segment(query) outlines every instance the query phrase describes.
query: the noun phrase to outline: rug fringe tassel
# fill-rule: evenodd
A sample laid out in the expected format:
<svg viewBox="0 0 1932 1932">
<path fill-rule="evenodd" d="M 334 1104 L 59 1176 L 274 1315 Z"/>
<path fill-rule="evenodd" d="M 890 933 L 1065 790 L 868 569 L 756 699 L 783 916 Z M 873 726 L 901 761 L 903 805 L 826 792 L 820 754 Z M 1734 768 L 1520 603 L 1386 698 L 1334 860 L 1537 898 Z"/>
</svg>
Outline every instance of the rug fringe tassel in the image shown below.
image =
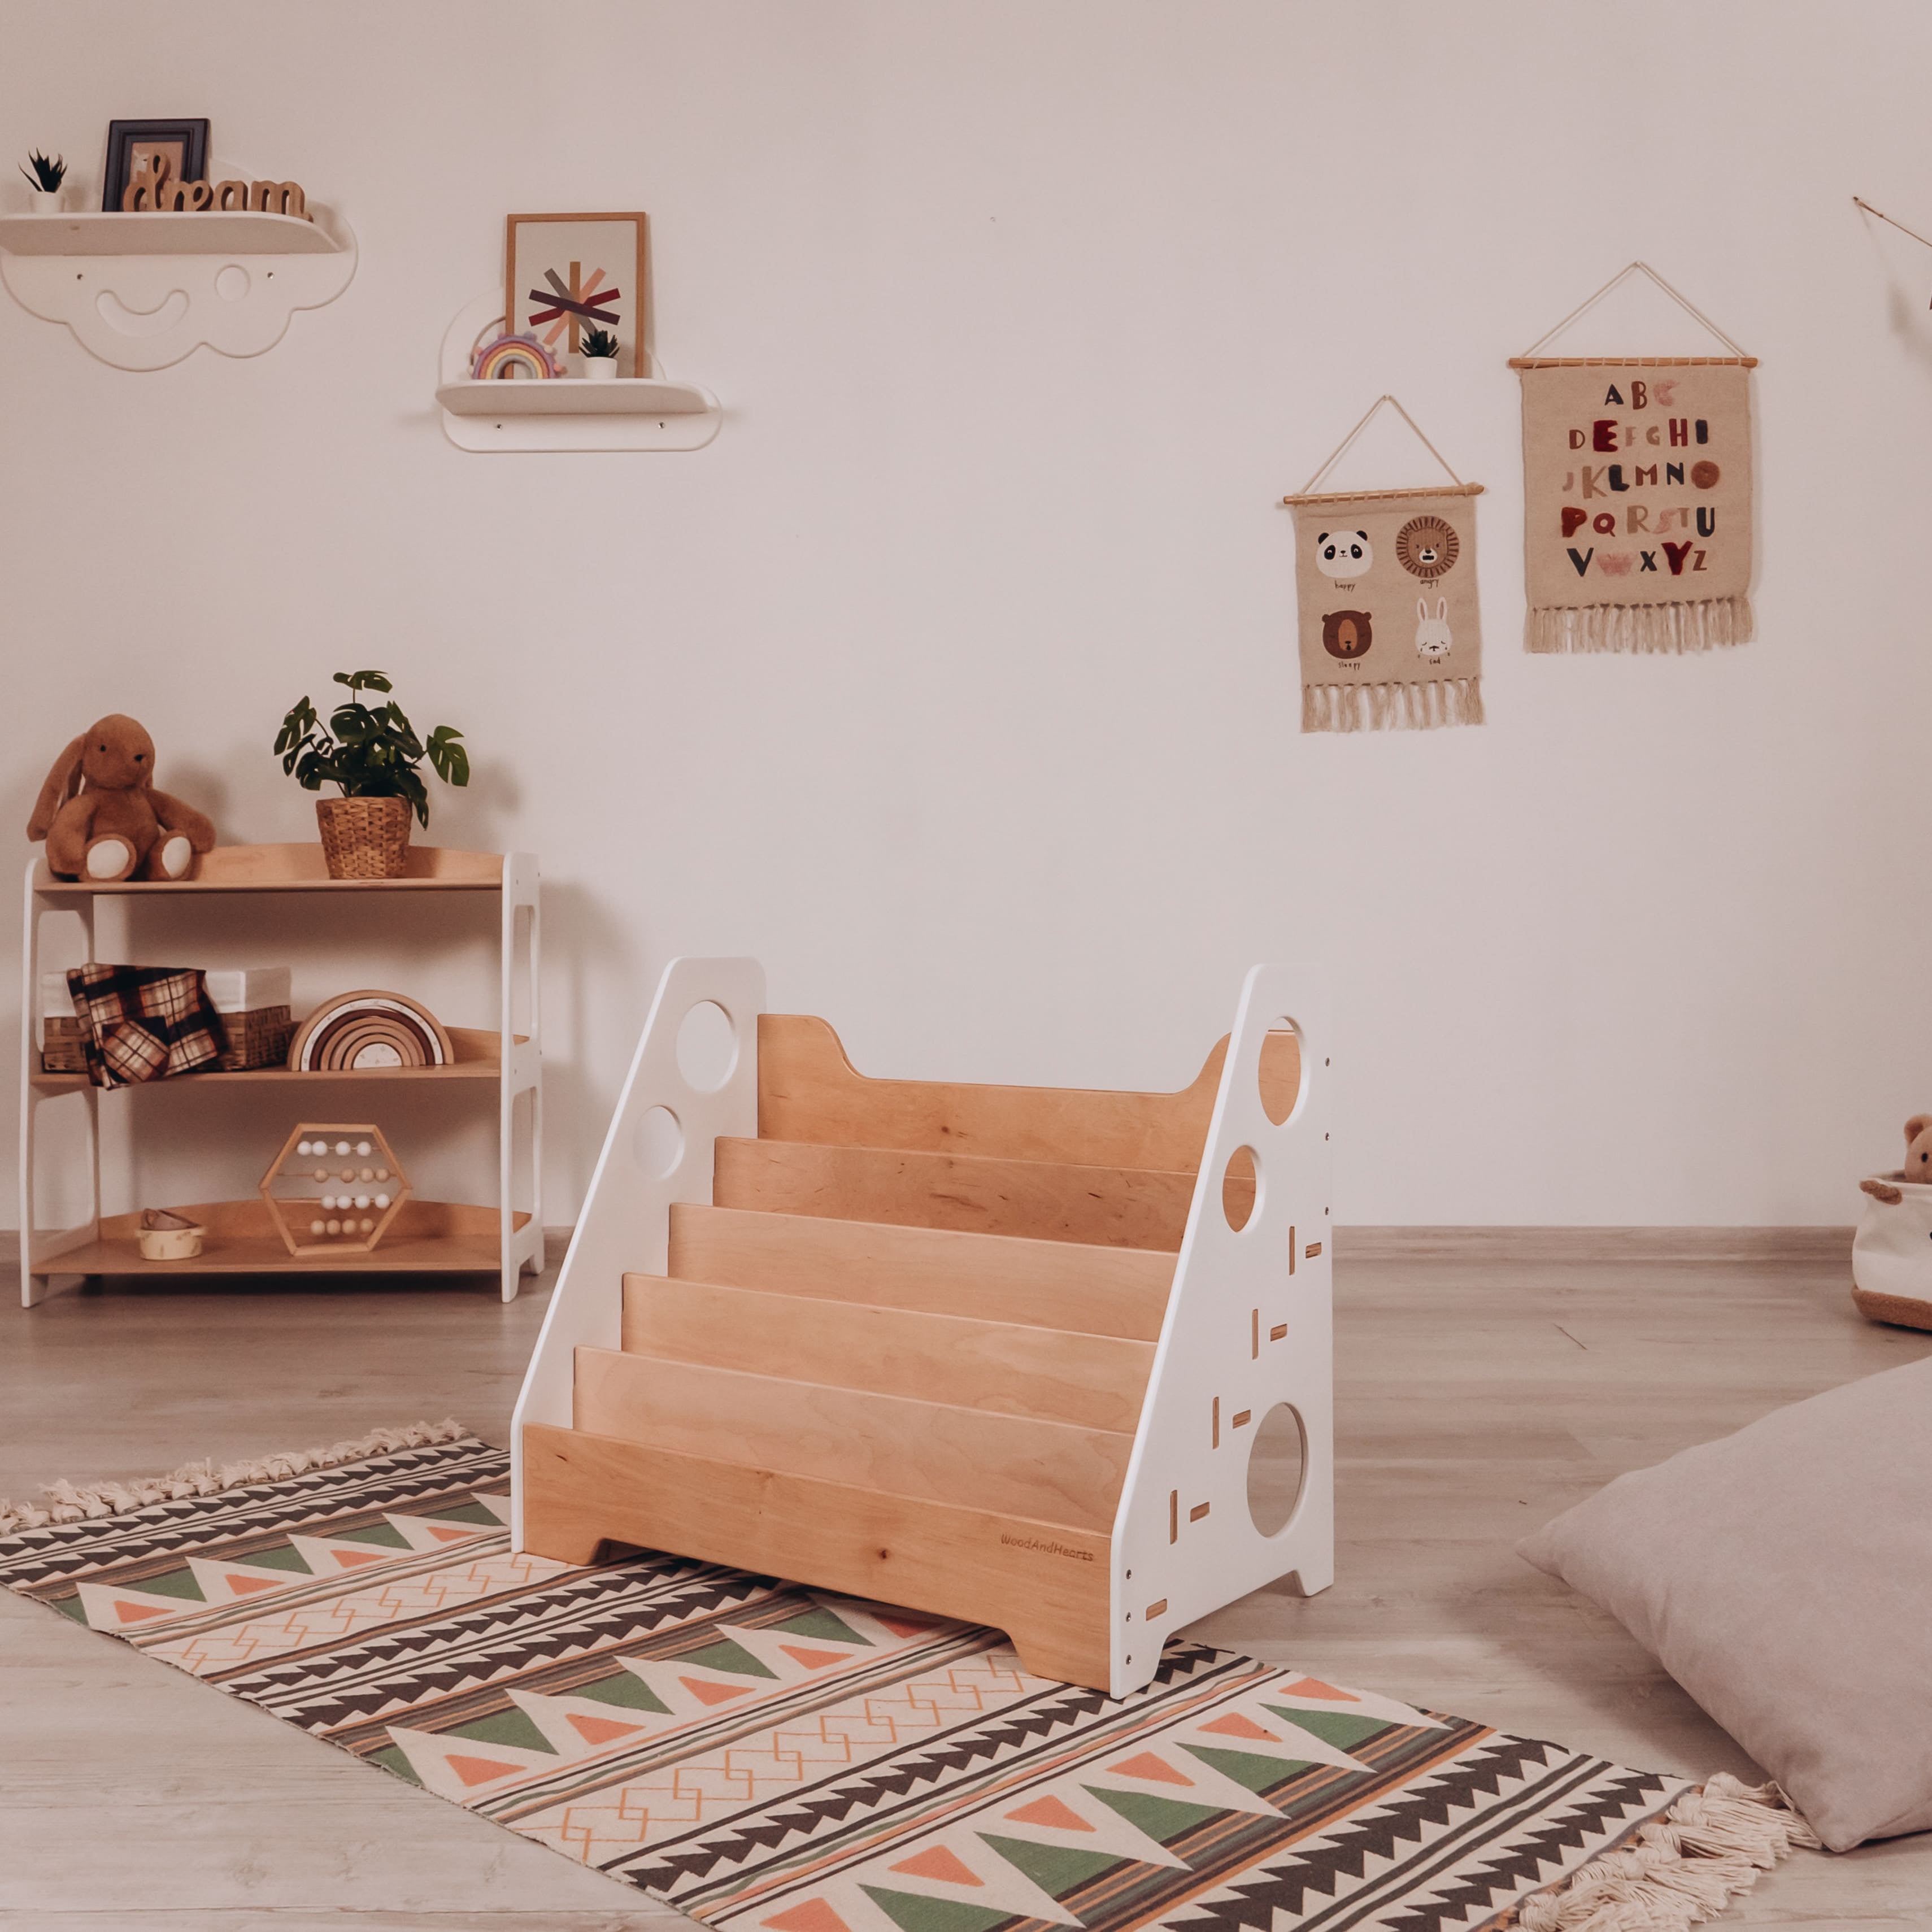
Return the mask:
<svg viewBox="0 0 1932 1932">
<path fill-rule="evenodd" d="M 172 1472 L 126 1484 L 106 1483 L 80 1486 L 63 1480 L 45 1486 L 40 1504 L 0 1502 L 0 1534 L 101 1517 L 169 1500 L 211 1495 L 260 1482 L 279 1480 L 398 1450 L 450 1442 L 467 1437 L 470 1430 L 452 1418 L 438 1423 L 421 1422 L 401 1428 L 380 1429 L 328 1448 L 285 1452 L 259 1459 L 215 1466 L 210 1458 L 187 1464 Z"/>
<path fill-rule="evenodd" d="M 1575 608 L 1532 608 L 1527 614 L 1526 648 L 1536 654 L 1590 652 L 1685 652 L 1724 647 L 1750 641 L 1754 635 L 1754 615 L 1748 596 L 1652 604 L 1604 604 Z"/>
<path fill-rule="evenodd" d="M 1796 1848 L 1820 1849 L 1820 1840 L 1774 1784 L 1754 1788 L 1722 1773 L 1678 1798 L 1662 1817 L 1641 1827 L 1633 1840 L 1586 1864 L 1562 1889 L 1539 1894 L 1521 1906 L 1514 1922 L 1519 1932 L 1682 1932 L 1720 1913 L 1730 1901 Z"/>
<path fill-rule="evenodd" d="M 1302 726 L 1304 733 L 1428 728 L 1484 723 L 1480 675 L 1462 678 L 1356 684 L 1304 684 Z"/>
</svg>

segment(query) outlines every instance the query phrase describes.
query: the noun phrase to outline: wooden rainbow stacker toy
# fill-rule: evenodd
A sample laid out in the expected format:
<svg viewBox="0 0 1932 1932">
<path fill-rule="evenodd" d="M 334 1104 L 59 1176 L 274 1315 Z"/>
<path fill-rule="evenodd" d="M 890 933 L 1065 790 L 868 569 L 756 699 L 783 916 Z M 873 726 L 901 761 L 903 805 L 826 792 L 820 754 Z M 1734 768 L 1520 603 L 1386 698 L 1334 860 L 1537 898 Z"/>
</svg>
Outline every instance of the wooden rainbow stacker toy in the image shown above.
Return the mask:
<svg viewBox="0 0 1932 1932">
<path fill-rule="evenodd" d="M 1333 1463 L 1325 999 L 1306 970 L 1258 966 L 1248 974 L 1233 1028 L 1190 1087 L 1174 1094 L 1064 1090 L 872 1079 L 855 1072 L 824 1021 L 764 1013 L 764 974 L 754 961 L 679 959 L 664 972 L 524 1382 L 514 1420 L 516 1546 L 572 1563 L 592 1561 L 604 1540 L 688 1556 L 1005 1630 L 1030 1672 L 1124 1695 L 1150 1679 L 1167 1634 L 1282 1576 L 1310 1594 L 1333 1580 Z M 704 1092 L 680 1070 L 680 1031 L 708 1002 L 721 1009 L 732 1034 L 728 1070 Z"/>
</svg>

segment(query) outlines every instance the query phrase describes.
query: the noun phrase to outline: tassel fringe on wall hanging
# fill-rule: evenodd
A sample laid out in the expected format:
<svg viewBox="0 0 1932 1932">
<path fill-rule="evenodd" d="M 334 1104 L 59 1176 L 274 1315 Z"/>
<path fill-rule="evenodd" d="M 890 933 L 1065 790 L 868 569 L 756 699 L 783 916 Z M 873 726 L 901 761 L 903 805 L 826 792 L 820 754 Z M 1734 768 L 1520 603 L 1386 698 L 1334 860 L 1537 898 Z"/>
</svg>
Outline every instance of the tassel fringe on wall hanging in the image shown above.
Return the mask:
<svg viewBox="0 0 1932 1932">
<path fill-rule="evenodd" d="M 1282 500 L 1294 512 L 1299 644 L 1304 732 L 1417 728 L 1483 723 L 1474 500 L 1484 486 L 1461 482 L 1393 396 L 1382 396 L 1300 492 Z M 1383 406 L 1393 407 L 1450 478 L 1446 486 L 1348 493 L 1320 491 L 1318 486 Z"/>
<path fill-rule="evenodd" d="M 1756 364 L 1646 264 L 1634 262 L 1512 364 L 1522 378 L 1528 650 L 1538 653 L 1586 651 L 1684 652 L 1741 644 L 1752 638 L 1752 444 L 1749 372 Z M 1536 352 L 1628 278 L 1646 274 L 1733 353 L 1712 357 L 1550 357 Z"/>
</svg>

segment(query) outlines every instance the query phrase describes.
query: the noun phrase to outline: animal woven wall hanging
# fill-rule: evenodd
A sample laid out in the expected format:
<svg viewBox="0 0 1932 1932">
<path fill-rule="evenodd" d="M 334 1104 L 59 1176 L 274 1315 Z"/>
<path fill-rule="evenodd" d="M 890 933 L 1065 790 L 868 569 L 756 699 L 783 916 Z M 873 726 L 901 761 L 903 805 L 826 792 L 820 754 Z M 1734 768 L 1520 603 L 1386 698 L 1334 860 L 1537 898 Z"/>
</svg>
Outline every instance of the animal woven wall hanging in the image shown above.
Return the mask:
<svg viewBox="0 0 1932 1932">
<path fill-rule="evenodd" d="M 1393 396 L 1382 396 L 1301 492 L 1282 499 L 1295 517 L 1298 626 L 1304 731 L 1336 731 L 1482 723 L 1474 499 L 1484 486 L 1461 482 Z M 1450 479 L 1446 486 L 1323 494 L 1317 487 L 1385 405 L 1394 410 Z"/>
<path fill-rule="evenodd" d="M 1598 650 L 1685 651 L 1747 642 L 1754 633 L 1749 590 L 1752 572 L 1752 446 L 1749 357 L 1645 263 L 1634 262 L 1510 365 L 1522 375 L 1528 650 L 1534 652 Z M 1629 277 L 1640 272 L 1734 352 L 1719 356 L 1545 357 L 1536 352 Z"/>
</svg>

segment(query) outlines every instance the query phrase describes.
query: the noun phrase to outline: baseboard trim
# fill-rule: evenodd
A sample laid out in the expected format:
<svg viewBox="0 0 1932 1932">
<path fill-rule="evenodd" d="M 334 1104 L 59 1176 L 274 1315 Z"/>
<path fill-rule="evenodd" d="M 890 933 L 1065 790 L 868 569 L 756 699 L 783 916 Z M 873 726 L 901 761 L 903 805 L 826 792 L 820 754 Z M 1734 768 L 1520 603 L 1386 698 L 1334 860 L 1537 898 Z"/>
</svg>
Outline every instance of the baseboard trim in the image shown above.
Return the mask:
<svg viewBox="0 0 1932 1932">
<path fill-rule="evenodd" d="M 1574 1263 L 1636 1260 L 1817 1262 L 1848 1257 L 1853 1232 L 1852 1226 L 1719 1227 L 1527 1226 L 1339 1226 L 1333 1231 L 1336 1256 L 1346 1260 L 1440 1260 L 1473 1262 L 1516 1261 Z M 570 1226 L 547 1226 L 544 1229 L 546 1273 L 553 1273 L 561 1262 L 574 1230 Z M 0 1268 L 17 1266 L 18 1232 L 0 1229 Z"/>
<path fill-rule="evenodd" d="M 1334 1228 L 1335 1253 L 1338 1260 L 1584 1262 L 1844 1262 L 1848 1268 L 1853 1228 L 1845 1226 L 1355 1226 Z"/>
</svg>

